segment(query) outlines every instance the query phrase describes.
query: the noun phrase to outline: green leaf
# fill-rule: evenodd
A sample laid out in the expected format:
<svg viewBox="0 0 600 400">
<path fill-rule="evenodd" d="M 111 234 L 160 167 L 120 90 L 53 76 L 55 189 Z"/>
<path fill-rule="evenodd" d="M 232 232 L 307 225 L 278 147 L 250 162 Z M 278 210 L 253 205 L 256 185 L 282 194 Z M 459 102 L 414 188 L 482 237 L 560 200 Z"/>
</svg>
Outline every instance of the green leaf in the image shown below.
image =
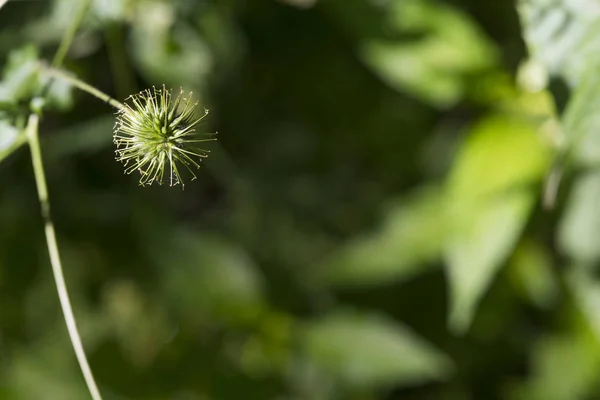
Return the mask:
<svg viewBox="0 0 600 400">
<path fill-rule="evenodd" d="M 7 64 L 3 72 L 3 79 L 0 83 L 0 103 L 14 104 L 20 100 L 33 96 L 39 85 L 39 68 L 37 50 L 32 46 L 27 46 L 20 49 L 12 51 L 9 55 Z"/>
<path fill-rule="evenodd" d="M 532 56 L 537 63 L 544 66 L 550 74 L 564 78 L 574 91 L 567 105 L 563 119 L 563 127 L 567 142 L 566 146 L 573 151 L 573 158 L 576 163 L 586 165 L 600 165 L 600 134 L 597 128 L 600 124 L 600 118 L 597 111 L 600 106 L 600 78 L 597 71 L 600 66 L 600 7 L 595 0 L 531 0 L 521 2 L 519 9 L 524 28 L 524 35 Z"/>
<path fill-rule="evenodd" d="M 496 274 L 509 255 L 518 240 L 525 225 L 535 199 L 535 194 L 525 191 L 516 191 L 471 208 L 471 214 L 463 218 L 455 227 L 455 231 L 449 240 L 446 254 L 447 264 L 447 271 L 451 292 L 451 302 L 450 325 L 455 332 L 462 332 L 468 328 L 474 316 L 476 307 Z"/>
<path fill-rule="evenodd" d="M 54 107 L 60 110 L 67 110 L 73 107 L 73 86 L 67 82 L 62 80 L 57 79 L 53 79 L 49 84 L 47 90 L 45 98 L 47 105 L 51 107 Z M 43 84 L 43 79 L 41 83 Z"/>
<path fill-rule="evenodd" d="M 597 69 L 593 68 L 582 81 L 581 85 L 576 88 L 564 113 L 563 120 L 563 127 L 567 141 L 566 145 L 571 149 L 574 162 L 579 165 L 592 166 L 596 166 L 600 165 L 600 132 L 597 127 L 600 126 L 600 115 L 598 112 L 600 105 L 600 77 L 597 72 Z"/>
<path fill-rule="evenodd" d="M 149 80 L 163 82 L 169 85 L 179 86 L 183 83 L 187 86 L 201 86 L 213 66 L 213 59 L 210 50 L 204 41 L 197 34 L 191 26 L 179 19 L 175 25 L 175 10 L 173 4 L 161 2 L 153 2 L 145 5 L 144 10 L 134 22 L 131 38 L 134 60 L 141 71 Z"/>
<path fill-rule="evenodd" d="M 408 386 L 446 378 L 452 371 L 452 364 L 446 356 L 436 350 L 405 327 L 380 316 L 345 311 L 332 314 L 307 324 L 303 333 L 304 350 L 310 361 L 314 363 L 323 371 L 333 377 L 351 386 L 360 388 L 392 385 L 397 386 Z"/>
<path fill-rule="evenodd" d="M 468 139 L 461 149 L 450 175 L 448 184 L 452 199 L 456 202 L 465 204 L 471 201 L 485 198 L 524 186 L 541 182 L 548 169 L 551 152 L 538 133 L 537 126 L 525 120 L 519 118 L 501 115 L 495 115 L 486 118 L 471 128 Z"/>
<path fill-rule="evenodd" d="M 367 286 L 409 278 L 427 269 L 429 263 L 441 257 L 445 228 L 441 189 L 434 187 L 426 187 L 414 193 L 406 199 L 391 207 L 385 215 L 383 226 L 375 232 L 353 239 L 316 268 L 321 274 L 320 279 L 336 286 Z"/>
<path fill-rule="evenodd" d="M 568 286 L 572 291 L 577 306 L 581 313 L 586 324 L 591 330 L 596 340 L 596 343 L 600 343 L 600 311 L 600 284 L 592 272 L 584 268 L 574 268 L 567 277 L 567 282 Z"/>
<path fill-rule="evenodd" d="M 174 230 L 168 233 L 168 238 L 163 237 L 157 245 L 153 245 L 152 253 L 161 269 L 168 295 L 184 313 L 205 313 L 211 315 L 238 318 L 254 312 L 263 304 L 263 281 L 248 255 L 241 249 L 215 236 L 187 231 Z"/>
<path fill-rule="evenodd" d="M 0 107 L 8 107 L 13 106 L 20 101 L 33 98 L 40 89 L 45 88 L 45 103 L 56 108 L 63 110 L 70 108 L 73 104 L 72 93 L 72 86 L 64 81 L 54 79 L 50 82 L 48 77 L 43 76 L 40 72 L 38 53 L 34 46 L 27 46 L 13 51 L 9 55 L 8 62 L 3 72 L 3 78 L 0 82 Z M 49 82 L 49 86 L 45 87 Z"/>
<path fill-rule="evenodd" d="M 577 267 L 567 277 L 566 282 L 583 317 L 583 324 L 579 323 L 571 327 L 572 331 L 567 333 L 555 334 L 539 339 L 532 349 L 531 362 L 531 376 L 524 382 L 514 387 L 510 399 L 521 400 L 564 400 L 597 398 L 594 394 L 597 390 L 597 378 L 600 373 L 600 354 L 598 345 L 600 337 L 600 285 L 589 272 Z"/>
<path fill-rule="evenodd" d="M 600 232 L 600 210 L 598 206 L 598 202 L 600 198 L 600 172 L 592 172 L 585 175 L 576 181 L 574 188 L 568 200 L 568 204 L 563 216 L 559 227 L 558 238 L 559 244 L 562 250 L 576 261 L 584 263 L 590 263 L 600 259 L 600 248 L 599 244 Z"/>
<path fill-rule="evenodd" d="M 448 240 L 446 249 L 447 273 L 451 290 L 451 302 L 450 325 L 457 333 L 467 329 L 474 315 L 476 307 L 499 269 L 509 256 L 525 225 L 537 195 L 536 191 L 531 185 L 541 181 L 548 167 L 549 151 L 538 135 L 534 125 L 524 120 L 494 115 L 475 126 L 460 152 L 448 180 L 448 207 L 447 214 L 451 217 Z"/>
<path fill-rule="evenodd" d="M 116 21 L 124 21 L 132 14 L 134 3 L 132 0 L 93 0 L 92 5 L 92 10 L 91 10 L 96 17 L 103 21 L 107 21 L 111 22 Z"/>
<path fill-rule="evenodd" d="M 533 347 L 531 364 L 532 374 L 530 378 L 522 384 L 515 387 L 510 398 L 516 400 L 571 400 L 596 398 L 592 395 L 597 384 L 597 377 L 600 372 L 600 360 L 592 342 L 581 333 L 569 333 L 541 338 Z"/>
<path fill-rule="evenodd" d="M 26 142 L 26 137 L 24 133 L 4 120 L 0 120 L 0 162 L 8 156 Z"/>
<path fill-rule="evenodd" d="M 495 64 L 497 57 L 495 50 L 482 31 L 465 15 L 453 8 L 436 2 L 419 0 L 406 0 L 390 3 L 388 29 L 398 35 L 421 35 L 421 38 L 414 40 L 398 40 L 394 41 L 377 39 L 366 41 L 361 48 L 361 55 L 364 61 L 390 86 L 442 107 L 450 106 L 461 98 L 466 88 L 465 75 L 484 70 Z"/>
<path fill-rule="evenodd" d="M 524 36 L 531 55 L 538 62 L 545 66 L 551 74 L 562 76 L 572 85 L 578 85 L 591 68 L 598 67 L 600 46 L 600 8 L 596 0 L 521 0 L 519 6 L 519 12 L 524 30 Z"/>
<path fill-rule="evenodd" d="M 559 288 L 552 271 L 553 268 L 551 255 L 548 250 L 539 243 L 529 240 L 522 243 L 518 246 L 512 259 L 509 265 L 509 272 L 511 279 L 518 290 L 520 290 L 525 298 L 533 304 L 541 308 L 547 309 L 554 304 L 558 297 L 559 293 Z"/>
</svg>

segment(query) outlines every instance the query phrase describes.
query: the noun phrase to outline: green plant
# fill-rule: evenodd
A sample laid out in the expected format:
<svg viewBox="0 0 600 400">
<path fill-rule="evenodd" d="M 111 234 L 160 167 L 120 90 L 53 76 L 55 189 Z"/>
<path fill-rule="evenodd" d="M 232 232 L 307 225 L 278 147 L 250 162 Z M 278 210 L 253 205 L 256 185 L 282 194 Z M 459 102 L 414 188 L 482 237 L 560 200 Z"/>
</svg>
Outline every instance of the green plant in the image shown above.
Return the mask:
<svg viewBox="0 0 600 400">
<path fill-rule="evenodd" d="M 317 1 L 93 0 L 84 20 L 62 65 L 51 65 L 56 50 L 82 0 L 10 1 L 0 14 L 0 155 L 13 154 L 0 163 L 0 398 L 80 400 L 87 393 L 63 326 L 38 215 L 28 151 L 13 151 L 26 142 L 29 113 L 39 121 L 39 139 L 65 277 L 86 352 L 103 396 L 136 399 L 313 399 L 412 400 L 429 399 L 570 400 L 599 398 L 600 336 L 599 155 L 598 4 L 596 0 L 529 0 L 516 3 L 473 0 Z M 115 162 L 113 128 L 121 102 L 137 107 L 127 95 L 163 82 L 176 100 L 181 85 L 197 97 L 210 96 L 221 129 L 228 133 L 224 146 L 236 156 L 229 160 L 218 147 L 202 170 L 190 165 L 200 182 L 189 183 L 189 170 L 176 160 L 186 191 L 137 187 L 138 178 L 158 183 L 159 175 L 147 162 L 142 173 L 123 174 L 123 164 Z M 163 181 L 170 185 L 171 167 L 165 155 Z M 543 208 L 543 185 L 550 170 L 545 199 L 554 209 Z M 96 93 L 103 101 L 79 92 L 78 85 Z M 111 107 L 111 100 L 86 81 L 120 101 Z M 149 136 L 161 141 L 159 132 L 149 127 Z"/>
<path fill-rule="evenodd" d="M 161 89 L 149 89 L 129 97 L 132 105 L 118 101 L 60 68 L 77 30 L 90 4 L 90 0 L 86 0 L 82 4 L 72 23 L 65 33 L 51 66 L 41 61 L 30 64 L 30 76 L 35 82 L 30 89 L 29 113 L 26 124 L 14 140 L 12 145 L 1 154 L 2 159 L 25 143 L 29 144 L 38 197 L 44 222 L 46 241 L 61 306 L 73 348 L 91 396 L 95 400 L 102 398 L 87 359 L 71 305 L 65 280 L 54 226 L 51 215 L 49 198 L 39 137 L 39 123 L 49 90 L 54 80 L 62 80 L 104 101 L 118 110 L 114 131 L 117 159 L 126 165 L 125 173 L 140 171 L 140 185 L 163 183 L 166 166 L 169 167 L 169 185 L 184 184 L 178 164 L 185 166 L 195 179 L 192 167 L 200 168 L 200 159 L 207 157 L 208 150 L 197 148 L 197 143 L 209 141 L 215 138 L 196 139 L 195 128 L 208 114 L 208 109 L 204 109 L 203 115 L 195 117 L 198 101 L 192 102 L 192 93 L 183 98 L 183 88 L 174 100 L 164 85 Z M 21 115 L 16 112 L 15 120 L 20 121 Z M 0 9 L 7 1 L 1 0 Z M 26 100 L 27 92 L 21 95 Z"/>
<path fill-rule="evenodd" d="M 139 171 L 141 175 L 140 182 L 142 186 L 157 183 L 162 184 L 165 178 L 165 169 L 168 165 L 168 181 L 170 186 L 184 183 L 178 164 L 185 166 L 192 176 L 192 180 L 196 178 L 192 168 L 200 169 L 200 161 L 208 156 L 209 150 L 198 148 L 196 144 L 214 140 L 213 134 L 201 134 L 208 137 L 199 140 L 195 128 L 208 115 L 209 110 L 205 108 L 202 116 L 196 116 L 199 102 L 193 100 L 191 91 L 186 98 L 182 88 L 175 99 L 172 98 L 172 92 L 163 85 L 161 89 L 147 89 L 128 97 L 125 103 L 121 103 L 88 84 L 63 71 L 42 65 L 42 71 L 54 78 L 63 79 L 84 91 L 106 102 L 117 109 L 117 118 L 114 128 L 114 143 L 116 147 L 117 161 L 124 162 L 126 174 Z M 132 104 L 127 104 L 128 99 Z"/>
</svg>

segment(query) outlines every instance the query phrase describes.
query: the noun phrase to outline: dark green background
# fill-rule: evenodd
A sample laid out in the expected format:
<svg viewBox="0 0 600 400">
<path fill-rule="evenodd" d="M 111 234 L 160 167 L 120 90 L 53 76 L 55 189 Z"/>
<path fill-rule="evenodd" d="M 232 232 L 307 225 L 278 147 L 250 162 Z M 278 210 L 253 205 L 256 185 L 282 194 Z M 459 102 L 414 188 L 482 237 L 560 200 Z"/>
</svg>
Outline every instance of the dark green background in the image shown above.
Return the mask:
<svg viewBox="0 0 600 400">
<path fill-rule="evenodd" d="M 562 210 L 542 211 L 539 196 L 545 171 L 515 180 L 536 196 L 532 208 L 503 257 L 472 322 L 456 329 L 450 319 L 451 297 L 438 237 L 445 228 L 436 208 L 412 212 L 427 201 L 418 194 L 445 187 L 474 126 L 494 114 L 508 118 L 507 126 L 491 124 L 499 143 L 515 118 L 537 128 L 536 100 L 528 100 L 516 82 L 517 70 L 526 53 L 515 2 L 499 0 L 412 1 L 420 12 L 403 11 L 398 1 L 334 0 L 298 1 L 252 0 L 200 1 L 94 0 L 67 56 L 65 68 L 118 99 L 156 84 L 192 90 L 212 112 L 204 131 L 218 131 L 218 143 L 206 145 L 212 152 L 196 179 L 181 187 L 139 187 L 135 174 L 125 176 L 112 148 L 113 109 L 79 90 L 46 107 L 40 129 L 54 219 L 71 297 L 94 374 L 106 399 L 551 399 L 590 399 L 599 397 L 599 351 L 563 282 L 563 254 L 554 248 L 555 223 Z M 52 278 L 29 155 L 26 145 L 0 163 L 0 399 L 85 399 L 87 395 L 64 326 Z M 0 63 L 7 68 L 10 53 L 31 45 L 42 59 L 50 59 L 81 1 L 9 1 L 0 11 Z M 408 56 L 394 65 L 398 72 L 431 65 L 431 76 L 395 83 L 364 50 L 374 43 L 405 50 Z M 418 47 L 431 38 L 442 40 L 465 25 L 475 33 L 455 42 L 456 61 L 440 52 L 424 54 Z M 530 297 L 529 282 L 516 270 L 529 262 L 543 265 L 540 297 Z M 496 171 L 510 168 L 491 159 L 483 167 Z M 396 345 L 415 350 L 404 354 Z"/>
</svg>

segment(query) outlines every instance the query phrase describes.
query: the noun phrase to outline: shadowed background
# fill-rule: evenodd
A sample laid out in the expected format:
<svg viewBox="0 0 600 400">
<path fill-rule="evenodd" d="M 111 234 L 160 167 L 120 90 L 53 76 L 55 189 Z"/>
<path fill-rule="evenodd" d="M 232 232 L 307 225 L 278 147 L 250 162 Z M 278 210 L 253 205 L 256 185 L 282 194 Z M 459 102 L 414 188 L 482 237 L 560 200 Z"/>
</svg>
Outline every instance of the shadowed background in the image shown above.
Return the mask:
<svg viewBox="0 0 600 400">
<path fill-rule="evenodd" d="M 40 128 L 54 220 L 72 302 L 93 372 L 106 399 L 307 399 L 556 400 L 589 399 L 600 397 L 598 327 L 596 290 L 591 276 L 599 256 L 595 243 L 597 177 L 587 184 L 593 194 L 565 211 L 561 193 L 555 211 L 542 211 L 540 195 L 556 141 L 553 98 L 545 89 L 545 74 L 527 60 L 517 6 L 513 1 L 357 0 L 93 0 L 65 61 L 65 68 L 119 100 L 153 85 L 192 91 L 212 113 L 200 130 L 218 133 L 218 142 L 205 145 L 212 151 L 196 179 L 181 187 L 139 187 L 137 174 L 123 175 L 123 166 L 115 161 L 112 140 L 114 110 L 95 98 L 56 83 Z M 85 399 L 87 395 L 62 319 L 50 268 L 27 146 L 4 158 L 0 166 L 0 399 Z M 82 0 L 10 1 L 0 11 L 0 103 L 25 108 L 30 67 L 38 58 L 50 60 Z M 9 112 L 0 107 L 0 153 L 10 145 Z M 560 105 L 569 99 L 568 84 L 557 78 L 550 86 Z M 557 242 L 557 221 L 564 217 Z M 531 20 L 550 18 L 544 11 Z"/>
</svg>

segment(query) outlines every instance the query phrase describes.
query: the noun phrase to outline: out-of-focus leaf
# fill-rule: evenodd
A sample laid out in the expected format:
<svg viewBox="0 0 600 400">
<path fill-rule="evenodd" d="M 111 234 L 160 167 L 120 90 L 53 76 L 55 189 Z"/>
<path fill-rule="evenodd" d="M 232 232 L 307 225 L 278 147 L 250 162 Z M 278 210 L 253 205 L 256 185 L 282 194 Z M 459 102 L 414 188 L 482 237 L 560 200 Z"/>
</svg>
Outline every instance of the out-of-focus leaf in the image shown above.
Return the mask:
<svg viewBox="0 0 600 400">
<path fill-rule="evenodd" d="M 576 162 L 586 165 L 600 165 L 600 136 L 598 129 L 600 122 L 597 110 L 600 105 L 600 79 L 597 72 L 600 67 L 600 4 L 593 0 L 532 0 L 521 1 L 519 9 L 524 28 L 524 35 L 532 56 L 537 64 L 542 65 L 553 75 L 563 77 L 574 89 L 574 93 L 567 106 L 564 117 L 563 126 L 568 146 L 573 148 L 573 157 Z"/>
<path fill-rule="evenodd" d="M 426 269 L 428 263 L 441 256 L 446 225 L 442 205 L 442 194 L 439 188 L 429 187 L 419 191 L 389 210 L 385 216 L 384 225 L 376 232 L 354 239 L 333 255 L 316 269 L 321 272 L 324 280 L 334 285 L 345 286 L 370 285 L 408 278 Z"/>
<path fill-rule="evenodd" d="M 532 57 L 546 67 L 551 74 L 560 75 L 573 85 L 581 84 L 581 79 L 586 76 L 590 67 L 598 66 L 600 50 L 600 4 L 594 0 L 520 0 L 519 5 L 519 11 L 524 29 L 524 36 Z"/>
<path fill-rule="evenodd" d="M 52 398 L 68 400 L 78 400 L 87 395 L 87 390 L 83 381 L 78 376 L 78 367 L 72 356 L 72 350 L 63 329 L 49 333 L 42 340 L 35 343 L 28 349 L 13 351 L 13 355 L 10 360 L 11 366 L 8 372 L 7 380 L 12 390 L 15 394 L 15 399 L 21 399 Z"/>
<path fill-rule="evenodd" d="M 351 386 L 358 387 L 372 387 L 392 385 L 399 386 L 407 386 L 445 378 L 452 370 L 452 365 L 448 358 L 415 335 L 409 329 L 380 316 L 345 311 L 333 314 L 307 324 L 303 333 L 304 350 L 309 359 L 325 372 Z"/>
<path fill-rule="evenodd" d="M 62 80 L 54 79 L 49 83 L 47 90 L 45 98 L 47 106 L 54 107 L 60 110 L 66 110 L 70 109 L 73 105 L 73 95 L 72 97 L 73 88 L 70 84 Z"/>
<path fill-rule="evenodd" d="M 249 337 L 245 342 L 240 350 L 240 354 L 236 357 L 242 368 L 250 374 L 262 376 L 271 375 L 284 368 L 289 364 L 292 353 L 291 341 L 295 336 L 295 325 L 293 316 L 277 312 L 267 312 L 261 314 L 260 327 L 261 334 Z"/>
<path fill-rule="evenodd" d="M 469 133 L 469 137 L 460 152 L 449 177 L 449 188 L 453 201 L 465 204 L 468 210 L 468 202 L 501 193 L 508 190 L 518 189 L 519 186 L 540 182 L 548 169 L 550 158 L 550 148 L 544 143 L 537 130 L 536 126 L 525 120 L 508 116 L 497 116 L 487 117 L 487 118 L 474 126 Z"/>
<path fill-rule="evenodd" d="M 106 321 L 111 327 L 124 352 L 134 364 L 142 367 L 148 365 L 153 359 L 163 344 L 171 338 L 176 330 L 176 326 L 168 326 L 163 310 L 150 303 L 136 285 L 130 282 L 117 281 L 106 288 L 104 292 L 104 301 L 106 316 Z"/>
<path fill-rule="evenodd" d="M 568 400 L 589 399 L 597 383 L 597 377 L 600 372 L 600 358 L 591 340 L 580 333 L 557 335 L 543 338 L 533 347 L 531 365 L 533 374 L 526 382 L 515 387 L 509 398 L 513 400 Z"/>
<path fill-rule="evenodd" d="M 576 88 L 572 97 L 565 111 L 563 119 L 563 127 L 567 142 L 566 145 L 572 148 L 572 157 L 577 164 L 589 166 L 596 166 L 600 165 L 600 132 L 597 127 L 600 126 L 600 116 L 597 111 L 600 106 L 600 78 L 595 67 L 584 78 L 580 85 Z M 598 40 L 600 43 L 600 35 Z"/>
<path fill-rule="evenodd" d="M 559 289 L 551 270 L 552 266 L 551 256 L 546 249 L 536 242 L 532 241 L 525 241 L 518 246 L 512 259 L 509 265 L 509 272 L 512 279 L 517 288 L 522 291 L 524 297 L 540 308 L 547 308 L 553 304 L 557 298 Z"/>
<path fill-rule="evenodd" d="M 131 13 L 135 0 L 93 0 L 92 6 L 92 10 L 95 15 L 102 20 L 107 21 L 124 21 Z"/>
<path fill-rule="evenodd" d="M 597 202 L 600 198 L 600 172 L 591 172 L 577 180 L 577 181 L 568 201 L 568 205 L 562 218 L 558 237 L 560 246 L 564 252 L 578 262 L 587 263 L 596 261 L 600 259 L 600 248 L 599 244 L 600 232 L 600 209 Z"/>
<path fill-rule="evenodd" d="M 13 126 L 4 120 L 0 120 L 0 162 L 23 144 L 24 144 L 26 140 L 26 135 L 17 128 Z"/>
<path fill-rule="evenodd" d="M 586 325 L 590 327 L 598 345 L 600 342 L 600 284 L 590 271 L 583 268 L 575 268 L 567 278 L 568 285 L 572 290 L 577 305 L 585 321 Z"/>
<path fill-rule="evenodd" d="M 208 47 L 194 29 L 179 20 L 175 25 L 175 13 L 174 6 L 170 3 L 154 2 L 152 3 L 144 3 L 143 8 L 134 23 L 131 37 L 134 60 L 142 72 L 152 81 L 164 82 L 168 85 L 177 87 L 183 85 L 196 87 L 201 86 L 213 63 L 212 56 Z"/>
<path fill-rule="evenodd" d="M 498 116 L 487 119 L 474 128 L 459 155 L 448 181 L 448 214 L 451 219 L 446 254 L 449 284 L 451 289 L 451 307 L 450 324 L 455 331 L 462 331 L 468 327 L 473 317 L 476 306 L 487 289 L 497 271 L 509 256 L 525 224 L 537 194 L 530 185 L 540 181 L 544 175 L 549 161 L 549 152 L 531 123 L 517 119 Z"/>
<path fill-rule="evenodd" d="M 163 237 L 160 244 L 153 244 L 149 249 L 155 257 L 160 267 L 168 294 L 185 313 L 205 313 L 222 316 L 239 315 L 243 317 L 248 313 L 253 313 L 262 303 L 262 279 L 248 255 L 241 249 L 214 236 L 194 233 L 186 231 L 172 231 Z"/>
<path fill-rule="evenodd" d="M 576 268 L 567 275 L 566 281 L 575 301 L 575 305 L 580 313 L 582 323 L 573 327 L 578 330 L 567 336 L 551 337 L 542 341 L 540 345 L 534 347 L 533 356 L 533 376 L 521 390 L 521 395 L 515 399 L 564 400 L 594 398 L 593 394 L 597 387 L 597 378 L 600 373 L 600 285 L 591 272 L 583 268 Z"/>
<path fill-rule="evenodd" d="M 40 73 L 39 62 L 37 51 L 34 46 L 27 46 L 11 52 L 0 82 L 0 107 L 13 105 L 22 100 L 33 97 L 39 89 L 49 83 L 45 95 L 45 99 L 47 104 L 64 110 L 72 106 L 71 85 L 59 80 L 52 80 L 50 83 L 47 77 L 43 77 Z"/>
<path fill-rule="evenodd" d="M 12 51 L 9 55 L 8 62 L 3 72 L 3 78 L 0 84 L 0 104 L 5 103 L 14 104 L 20 100 L 32 95 L 39 84 L 39 71 L 37 50 L 32 46 L 28 46 Z"/>
<path fill-rule="evenodd" d="M 398 90 L 407 92 L 441 107 L 450 106 L 460 99 L 465 89 L 465 76 L 474 72 L 481 71 L 493 65 L 497 59 L 494 48 L 485 36 L 466 15 L 446 5 L 430 1 L 414 0 L 390 2 L 389 29 L 399 35 L 422 35 L 419 39 L 394 41 L 370 40 L 362 46 L 361 55 L 365 62 L 387 83 Z"/>
<path fill-rule="evenodd" d="M 497 272 L 509 255 L 518 240 L 532 207 L 535 197 L 533 193 L 525 191 L 516 191 L 497 198 L 487 203 L 480 203 L 478 208 L 474 206 L 471 210 L 471 215 L 466 217 L 455 226 L 455 231 L 450 237 L 446 254 L 449 284 L 451 289 L 451 305 L 450 324 L 453 330 L 460 332 L 464 331 L 469 325 L 475 313 L 475 309 Z"/>
</svg>

